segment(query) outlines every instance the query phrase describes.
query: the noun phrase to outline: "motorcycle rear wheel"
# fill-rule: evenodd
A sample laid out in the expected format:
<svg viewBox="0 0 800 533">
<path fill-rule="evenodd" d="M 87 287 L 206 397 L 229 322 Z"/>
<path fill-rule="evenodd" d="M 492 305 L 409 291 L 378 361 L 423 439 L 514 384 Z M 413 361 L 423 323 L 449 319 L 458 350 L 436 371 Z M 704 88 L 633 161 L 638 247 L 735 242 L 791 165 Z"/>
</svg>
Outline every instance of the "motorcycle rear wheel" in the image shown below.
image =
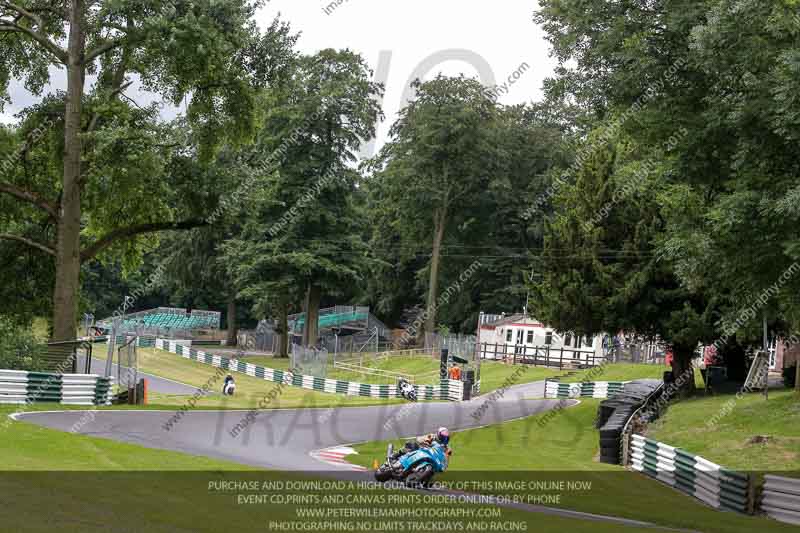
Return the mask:
<svg viewBox="0 0 800 533">
<path fill-rule="evenodd" d="M 428 485 L 434 474 L 433 467 L 430 465 L 426 465 L 420 469 L 410 473 L 405 479 L 405 484 L 410 487 L 424 487 Z"/>
<path fill-rule="evenodd" d="M 392 471 L 390 467 L 385 465 L 376 470 L 375 470 L 374 474 L 375 480 L 382 483 L 388 481 L 392 478 Z"/>
</svg>

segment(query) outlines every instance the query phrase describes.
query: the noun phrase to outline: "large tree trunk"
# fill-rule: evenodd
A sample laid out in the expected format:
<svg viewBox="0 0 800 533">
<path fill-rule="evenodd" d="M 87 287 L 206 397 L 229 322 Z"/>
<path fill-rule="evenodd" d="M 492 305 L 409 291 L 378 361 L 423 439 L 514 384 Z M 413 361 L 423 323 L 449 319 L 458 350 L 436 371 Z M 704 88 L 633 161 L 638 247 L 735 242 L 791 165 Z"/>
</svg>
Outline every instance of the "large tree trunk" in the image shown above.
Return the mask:
<svg viewBox="0 0 800 533">
<path fill-rule="evenodd" d="M 442 208 L 434 214 L 434 231 L 430 271 L 429 287 L 427 300 L 426 315 L 426 319 L 424 327 L 424 333 L 434 333 L 436 324 L 438 289 L 438 281 L 440 266 L 441 247 L 443 239 L 445 227 L 446 213 L 445 208 Z"/>
<path fill-rule="evenodd" d="M 77 316 L 77 302 L 79 287 L 80 265 L 80 241 L 81 197 L 80 184 L 82 152 L 80 134 L 84 78 L 83 69 L 84 42 L 82 18 L 83 6 L 82 0 L 72 0 L 70 15 L 70 31 L 68 43 L 67 92 L 65 115 L 65 134 L 62 193 L 57 232 L 56 265 L 56 278 L 54 292 L 53 340 L 60 341 L 74 339 L 76 334 Z"/>
<path fill-rule="evenodd" d="M 231 296 L 227 304 L 227 338 L 226 342 L 228 346 L 234 346 L 238 344 L 237 339 L 238 327 L 237 327 L 236 304 L 235 298 Z"/>
<path fill-rule="evenodd" d="M 321 287 L 310 283 L 307 293 L 305 309 L 305 322 L 303 332 L 303 346 L 316 346 L 319 335 L 319 330 L 318 326 L 319 320 L 319 313 L 321 297 Z"/>
<path fill-rule="evenodd" d="M 286 304 L 280 304 L 279 307 L 278 327 L 279 331 L 279 341 L 277 357 L 288 358 L 288 340 L 289 336 L 288 325 L 288 310 Z"/>
<path fill-rule="evenodd" d="M 695 385 L 694 372 L 692 364 L 692 359 L 696 345 L 692 346 L 673 346 L 672 372 L 675 382 L 681 384 L 675 393 L 681 397 L 686 397 L 692 395 L 695 390 Z"/>
</svg>

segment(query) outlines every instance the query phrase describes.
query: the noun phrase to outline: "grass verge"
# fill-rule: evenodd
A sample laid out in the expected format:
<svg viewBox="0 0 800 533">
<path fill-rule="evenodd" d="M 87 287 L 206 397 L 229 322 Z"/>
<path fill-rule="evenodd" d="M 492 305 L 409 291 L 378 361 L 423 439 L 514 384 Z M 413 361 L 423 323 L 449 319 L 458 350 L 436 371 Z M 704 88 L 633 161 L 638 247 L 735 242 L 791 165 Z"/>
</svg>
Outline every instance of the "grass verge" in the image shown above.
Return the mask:
<svg viewBox="0 0 800 533">
<path fill-rule="evenodd" d="M 322 509 L 323 513 L 346 509 L 370 508 L 395 513 L 398 508 L 412 511 L 422 506 L 411 503 L 390 502 L 389 497 L 408 498 L 407 494 L 378 489 L 350 488 L 339 490 L 268 488 L 291 483 L 321 482 L 297 473 L 259 471 L 233 463 L 46 429 L 28 423 L 12 422 L 0 430 L 0 518 L 6 531 L 31 532 L 51 532 L 55 528 L 63 532 L 143 531 L 150 533 L 182 531 L 272 531 L 299 522 L 306 527 L 288 530 L 311 530 L 320 532 L 365 530 L 361 524 L 369 524 L 372 531 L 380 530 L 379 525 L 389 523 L 388 519 L 377 517 L 350 519 L 308 517 L 311 511 Z M 528 513 L 511 509 L 450 504 L 435 506 L 455 515 L 466 507 L 493 517 L 433 519 L 449 526 L 439 531 L 484 531 L 492 529 L 490 523 L 517 523 L 529 530 L 558 533 L 565 531 L 610 533 L 642 531 L 636 528 Z M 357 505 L 347 498 L 370 498 L 371 505 Z M 394 531 L 409 530 L 407 521 L 396 521 Z M 14 408 L 0 406 L 0 416 L 4 419 Z M 340 504 L 333 497 L 340 495 L 345 499 Z M 414 525 L 423 523 L 422 519 L 413 518 Z"/>
<path fill-rule="evenodd" d="M 580 491 L 562 491 L 557 506 L 580 511 L 617 516 L 656 523 L 664 526 L 712 532 L 764 532 L 793 531 L 791 527 L 763 518 L 748 517 L 714 510 L 674 489 L 641 474 L 596 461 L 599 437 L 593 425 L 599 400 L 584 400 L 577 406 L 566 409 L 545 423 L 544 414 L 499 425 L 456 433 L 451 439 L 454 449 L 450 470 L 439 479 L 443 481 L 457 480 L 471 471 L 480 470 L 481 478 L 525 475 L 540 480 L 571 480 L 590 484 L 591 489 Z M 374 442 L 355 446 L 360 455 L 347 457 L 360 465 L 370 467 L 373 459 L 385 457 L 386 442 Z M 538 491 L 519 490 L 523 497 L 542 495 Z M 490 488 L 480 492 L 497 493 Z"/>
<path fill-rule="evenodd" d="M 770 391 L 768 401 L 759 393 L 697 397 L 676 403 L 670 407 L 664 417 L 650 426 L 648 433 L 649 437 L 686 450 L 729 468 L 744 471 L 800 471 L 800 400 L 789 390 Z M 754 437 L 768 437 L 762 442 L 754 442 Z"/>
<path fill-rule="evenodd" d="M 208 389 L 216 394 L 199 397 L 196 403 L 197 408 L 219 408 L 240 409 L 257 407 L 266 409 L 279 408 L 314 407 L 336 407 L 378 405 L 389 403 L 399 403 L 404 400 L 383 400 L 375 398 L 348 396 L 316 392 L 296 387 L 283 387 L 281 392 L 271 401 L 264 400 L 274 389 L 279 388 L 277 384 L 240 373 L 232 373 L 236 380 L 236 394 L 232 397 L 219 394 L 226 372 L 219 373 L 217 368 L 181 357 L 164 351 L 151 348 L 138 349 L 140 371 L 161 377 L 181 382 L 199 388 L 209 385 Z M 161 406 L 183 406 L 187 401 L 188 396 L 150 393 L 149 403 Z"/>
</svg>

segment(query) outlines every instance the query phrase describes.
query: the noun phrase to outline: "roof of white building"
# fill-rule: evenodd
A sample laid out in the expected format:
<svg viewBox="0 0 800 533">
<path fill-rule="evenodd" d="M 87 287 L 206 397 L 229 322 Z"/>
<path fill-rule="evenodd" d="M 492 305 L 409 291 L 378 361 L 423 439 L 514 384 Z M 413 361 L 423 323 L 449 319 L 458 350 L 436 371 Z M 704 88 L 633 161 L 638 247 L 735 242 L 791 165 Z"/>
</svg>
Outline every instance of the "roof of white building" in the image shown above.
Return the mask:
<svg viewBox="0 0 800 533">
<path fill-rule="evenodd" d="M 534 318 L 519 313 L 517 314 L 513 314 L 492 322 L 484 323 L 481 327 L 489 329 L 493 329 L 500 326 L 515 324 L 533 326 L 542 326 L 541 322 Z"/>
</svg>

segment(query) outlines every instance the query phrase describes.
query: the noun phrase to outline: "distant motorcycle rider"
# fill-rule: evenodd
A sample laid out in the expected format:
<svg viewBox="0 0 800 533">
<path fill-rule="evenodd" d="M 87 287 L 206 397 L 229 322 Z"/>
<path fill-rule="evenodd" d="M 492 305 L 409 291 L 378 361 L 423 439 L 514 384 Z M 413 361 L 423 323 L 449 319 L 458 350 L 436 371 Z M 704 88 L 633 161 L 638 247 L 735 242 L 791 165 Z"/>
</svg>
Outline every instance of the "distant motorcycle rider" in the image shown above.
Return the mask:
<svg viewBox="0 0 800 533">
<path fill-rule="evenodd" d="M 405 446 L 393 454 L 390 458 L 393 463 L 401 457 L 416 450 L 433 446 L 434 442 L 437 442 L 441 445 L 447 448 L 450 439 L 449 430 L 445 427 L 440 427 L 437 432 L 420 436 L 413 440 L 406 442 Z"/>
<path fill-rule="evenodd" d="M 235 391 L 235 382 L 233 377 L 229 374 L 225 378 L 222 391 L 224 395 L 233 395 Z"/>
</svg>

